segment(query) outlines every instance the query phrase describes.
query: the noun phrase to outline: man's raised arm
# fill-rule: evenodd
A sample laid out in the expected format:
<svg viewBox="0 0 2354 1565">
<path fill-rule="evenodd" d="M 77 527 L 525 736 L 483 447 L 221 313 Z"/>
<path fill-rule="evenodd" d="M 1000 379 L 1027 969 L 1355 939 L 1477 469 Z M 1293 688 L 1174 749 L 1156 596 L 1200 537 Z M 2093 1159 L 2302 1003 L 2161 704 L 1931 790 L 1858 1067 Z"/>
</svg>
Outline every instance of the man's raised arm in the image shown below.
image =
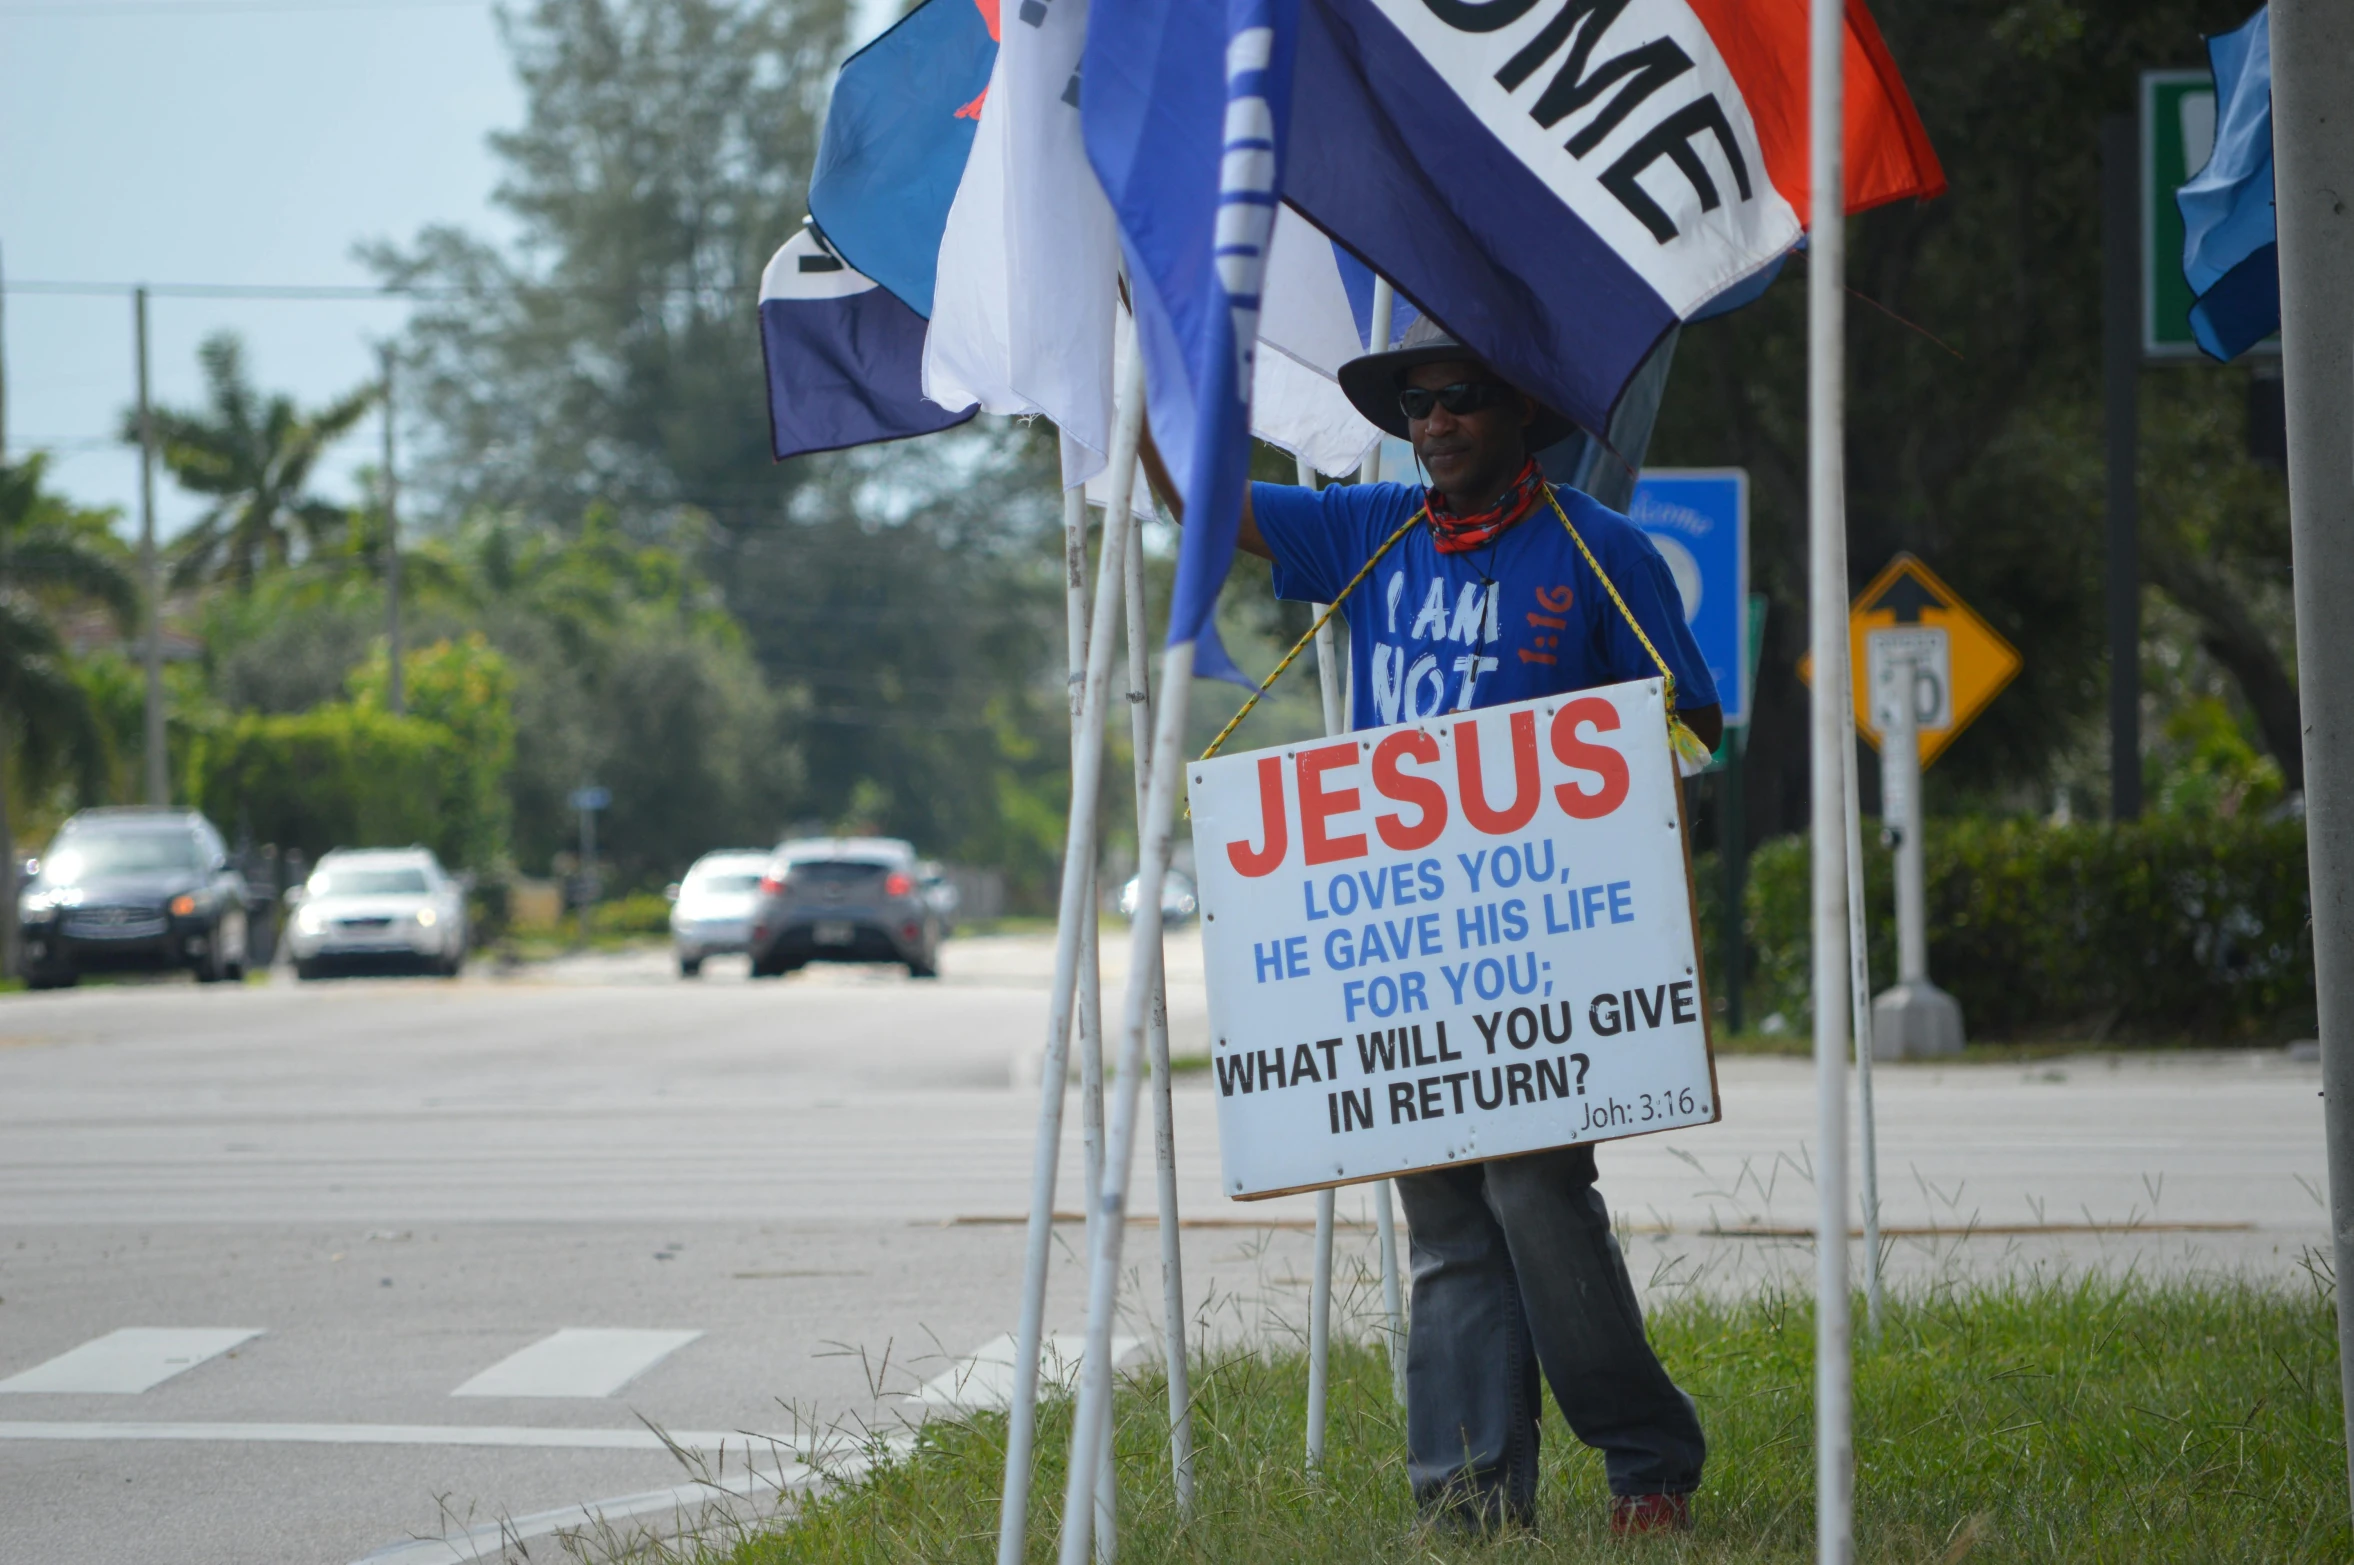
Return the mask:
<svg viewBox="0 0 2354 1565">
<path fill-rule="evenodd" d="M 1139 454 L 1151 484 L 1172 517 L 1180 525 L 1184 524 L 1183 503 L 1147 426 L 1140 433 Z M 1247 482 L 1243 494 L 1237 545 L 1243 551 L 1263 559 L 1272 559 L 1272 554 L 1257 526 Z"/>
</svg>

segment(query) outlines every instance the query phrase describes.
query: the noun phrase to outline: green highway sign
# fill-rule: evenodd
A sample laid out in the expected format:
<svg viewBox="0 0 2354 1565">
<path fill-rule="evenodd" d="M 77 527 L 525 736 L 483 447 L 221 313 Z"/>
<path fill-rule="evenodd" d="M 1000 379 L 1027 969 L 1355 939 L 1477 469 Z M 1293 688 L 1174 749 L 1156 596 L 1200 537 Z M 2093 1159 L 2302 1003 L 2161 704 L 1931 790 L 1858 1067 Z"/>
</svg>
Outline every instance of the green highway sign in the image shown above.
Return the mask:
<svg viewBox="0 0 2354 1565">
<path fill-rule="evenodd" d="M 2141 73 L 2139 97 L 2143 353 L 2146 359 L 2195 359 L 2201 357 L 2187 319 L 2194 298 L 2181 272 L 2185 230 L 2174 195 L 2178 188 L 2205 165 L 2214 144 L 2217 108 L 2212 76 L 2206 69 L 2149 70 Z M 2277 337 L 2251 351 L 2278 354 Z"/>
</svg>

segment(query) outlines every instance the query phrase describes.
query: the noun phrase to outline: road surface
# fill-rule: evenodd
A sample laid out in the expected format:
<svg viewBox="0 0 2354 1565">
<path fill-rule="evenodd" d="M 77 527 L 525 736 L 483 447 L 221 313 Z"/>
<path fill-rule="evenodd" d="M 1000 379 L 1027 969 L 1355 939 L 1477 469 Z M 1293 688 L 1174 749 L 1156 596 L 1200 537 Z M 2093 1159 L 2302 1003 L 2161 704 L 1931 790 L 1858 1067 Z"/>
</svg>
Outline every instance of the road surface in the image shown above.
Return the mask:
<svg viewBox="0 0 2354 1565">
<path fill-rule="evenodd" d="M 756 984 L 716 961 L 701 982 L 680 983 L 658 953 L 591 957 L 459 982 L 118 986 L 0 1000 L 0 1559 L 58 1565 L 329 1565 L 474 1557 L 405 1543 L 690 1481 L 647 1428 L 676 1432 L 712 1473 L 742 1471 L 745 1431 L 799 1438 L 828 1427 L 894 1429 L 924 1409 L 908 1395 L 1013 1325 L 1037 1095 L 1011 1085 L 1042 1031 L 1050 942 L 1009 937 L 952 943 L 940 983 L 845 969 Z M 2221 1268 L 2286 1279 L 2325 1233 L 2318 1067 L 2269 1050 L 1879 1071 L 1884 1213 L 1898 1278 L 2066 1267 Z M 1638 1285 L 1651 1297 L 1807 1275 L 1813 1088 L 1803 1061 L 1729 1058 L 1719 1071 L 1725 1123 L 1616 1145 L 1601 1160 Z M 1176 1094 L 1187 1277 L 1199 1337 L 1291 1332 L 1303 1318 L 1308 1197 L 1240 1207 L 1218 1196 L 1213 1082 L 1193 1072 Z M 1172 946 L 1173 1024 L 1180 1055 L 1206 1048 L 1196 943 Z M 1366 1195 L 1341 1195 L 1354 1330 L 1372 1329 Z M 1061 1228 L 1050 1322 L 1076 1334 L 1084 1313 L 1076 1226 Z M 1158 1326 L 1157 1237 L 1140 1224 L 1127 1243 L 1145 1292 L 1127 1328 L 1148 1345 Z M 1079 1206 L 1076 1102 L 1067 1117 L 1061 1207 Z M 1106 941 L 1115 1009 L 1121 942 Z"/>
</svg>

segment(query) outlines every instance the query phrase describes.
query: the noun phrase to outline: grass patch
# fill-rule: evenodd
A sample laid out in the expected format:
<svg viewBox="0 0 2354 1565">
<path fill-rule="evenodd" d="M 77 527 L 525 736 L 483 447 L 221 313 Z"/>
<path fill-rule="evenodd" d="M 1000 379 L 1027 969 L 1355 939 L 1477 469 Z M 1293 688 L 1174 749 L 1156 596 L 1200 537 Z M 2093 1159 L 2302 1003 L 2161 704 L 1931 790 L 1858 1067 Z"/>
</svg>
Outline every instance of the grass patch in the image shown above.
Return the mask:
<svg viewBox="0 0 2354 1565">
<path fill-rule="evenodd" d="M 2283 1294 L 2241 1284 L 2089 1282 L 1925 1296 L 1895 1306 L 1878 1345 L 1857 1344 L 1856 1385 L 1858 1559 L 1872 1561 L 2319 1561 L 2351 1557 L 2331 1299 L 2324 1288 Z M 1712 1448 L 1693 1537 L 1629 1548 L 1608 1538 L 1599 1458 L 1575 1443 L 1548 1404 L 1541 1532 L 1484 1547 L 1437 1539 L 1417 1527 L 1405 1477 L 1402 1426 L 1379 1355 L 1336 1345 L 1327 1471 L 1321 1484 L 1302 1477 L 1304 1358 L 1227 1352 L 1196 1372 L 1199 1505 L 1189 1525 L 1176 1520 L 1158 1378 L 1132 1376 L 1116 1414 L 1124 1563 L 1516 1560 L 1812 1561 L 1811 1303 L 1791 1295 L 1734 1303 L 1689 1300 L 1654 1312 L 1651 1331 L 1666 1363 L 1699 1403 Z M 912 1456 L 814 1499 L 788 1520 L 701 1560 L 729 1564 L 993 1560 L 1004 1421 L 929 1424 Z M 1067 1403 L 1042 1411 L 1029 1559 L 1053 1559 L 1069 1416 Z"/>
</svg>

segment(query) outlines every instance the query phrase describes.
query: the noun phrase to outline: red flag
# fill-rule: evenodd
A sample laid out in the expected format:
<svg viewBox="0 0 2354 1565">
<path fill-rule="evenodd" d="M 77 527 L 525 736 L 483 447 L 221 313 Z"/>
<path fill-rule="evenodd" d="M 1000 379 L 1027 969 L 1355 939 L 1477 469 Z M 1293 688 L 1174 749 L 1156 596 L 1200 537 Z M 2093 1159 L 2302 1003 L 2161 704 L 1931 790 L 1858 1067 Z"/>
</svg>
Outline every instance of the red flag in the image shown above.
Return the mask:
<svg viewBox="0 0 2354 1565">
<path fill-rule="evenodd" d="M 1804 222 L 1811 210 L 1808 170 L 1808 0 L 1685 0 L 1712 38 L 1741 92 L 1756 132 L 1771 182 Z M 1943 171 L 1883 38 L 1861 0 L 1847 0 L 1844 93 L 1846 209 L 1851 214 L 1904 198 L 1931 199 L 1947 188 Z"/>
</svg>

